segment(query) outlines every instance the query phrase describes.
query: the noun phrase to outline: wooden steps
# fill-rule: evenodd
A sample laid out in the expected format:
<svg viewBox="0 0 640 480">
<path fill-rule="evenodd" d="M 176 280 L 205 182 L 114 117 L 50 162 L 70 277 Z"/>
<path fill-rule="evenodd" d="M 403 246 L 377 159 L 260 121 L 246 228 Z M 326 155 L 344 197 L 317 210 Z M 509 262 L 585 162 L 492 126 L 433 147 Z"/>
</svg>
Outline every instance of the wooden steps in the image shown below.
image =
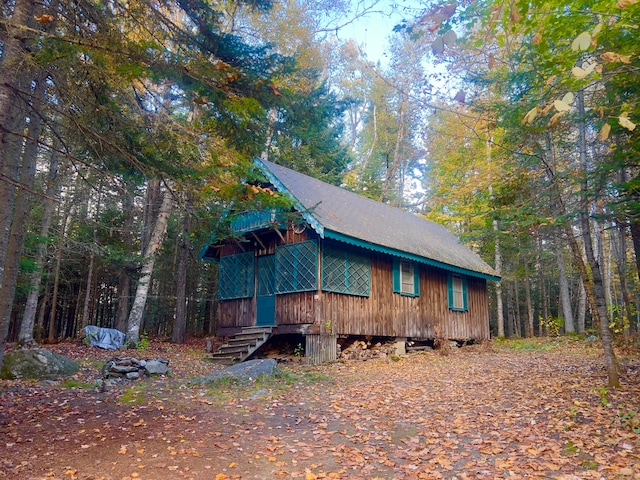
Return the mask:
<svg viewBox="0 0 640 480">
<path fill-rule="evenodd" d="M 273 327 L 244 327 L 241 332 L 228 339 L 227 343 L 221 346 L 217 351 L 213 352 L 211 359 L 214 363 L 229 365 L 242 362 L 250 358 L 270 337 L 272 333 Z"/>
</svg>

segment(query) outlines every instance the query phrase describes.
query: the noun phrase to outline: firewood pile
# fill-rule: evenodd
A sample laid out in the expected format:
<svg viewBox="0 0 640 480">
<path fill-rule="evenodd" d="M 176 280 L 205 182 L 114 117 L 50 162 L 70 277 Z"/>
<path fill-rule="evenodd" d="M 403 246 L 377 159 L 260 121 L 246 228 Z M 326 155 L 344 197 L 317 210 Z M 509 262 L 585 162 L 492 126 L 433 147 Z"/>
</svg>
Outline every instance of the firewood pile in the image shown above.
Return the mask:
<svg viewBox="0 0 640 480">
<path fill-rule="evenodd" d="M 372 345 L 370 342 L 358 340 L 347 346 L 344 346 L 338 353 L 338 358 L 341 360 L 355 360 L 364 361 L 377 358 L 386 359 L 393 355 L 396 355 L 396 343 L 392 342 L 384 343 L 378 342 Z"/>
<path fill-rule="evenodd" d="M 144 360 L 140 360 L 132 357 L 115 357 L 106 362 L 102 369 L 102 374 L 104 379 L 121 378 L 125 378 L 133 380 L 147 376 L 166 375 L 168 371 L 169 360 L 162 358 Z"/>
</svg>

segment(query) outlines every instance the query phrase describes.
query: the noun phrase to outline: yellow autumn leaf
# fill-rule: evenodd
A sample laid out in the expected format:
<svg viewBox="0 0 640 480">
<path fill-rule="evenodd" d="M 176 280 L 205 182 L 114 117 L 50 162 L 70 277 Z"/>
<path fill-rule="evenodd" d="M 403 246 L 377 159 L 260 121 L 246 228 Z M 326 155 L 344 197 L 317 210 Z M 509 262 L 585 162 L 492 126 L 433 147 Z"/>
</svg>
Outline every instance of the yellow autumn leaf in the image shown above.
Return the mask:
<svg viewBox="0 0 640 480">
<path fill-rule="evenodd" d="M 582 79 L 587 75 L 585 71 L 580 67 L 573 67 L 571 71 L 572 75 L 574 75 L 577 79 L 581 80 Z"/>
<path fill-rule="evenodd" d="M 566 112 L 562 112 L 562 111 L 553 115 L 549 122 L 550 126 L 554 126 L 558 123 L 560 119 Z"/>
<path fill-rule="evenodd" d="M 585 31 L 578 35 L 574 40 L 571 45 L 571 49 L 574 51 L 583 51 L 588 49 L 591 43 L 591 34 Z"/>
<path fill-rule="evenodd" d="M 606 141 L 609 136 L 611 129 L 611 125 L 607 123 L 605 123 L 600 130 L 598 134 L 598 139 L 601 141 Z"/>
<path fill-rule="evenodd" d="M 597 65 L 596 63 L 592 63 L 585 68 L 584 69 L 580 67 L 574 67 L 572 70 L 572 74 L 577 78 L 580 80 L 584 78 L 594 71 L 594 70 Z"/>
<path fill-rule="evenodd" d="M 638 3 L 640 0 L 619 0 L 616 4 L 617 7 L 623 9 L 631 5 Z"/>
<path fill-rule="evenodd" d="M 521 123 L 522 124 L 530 124 L 534 121 L 537 116 L 539 111 L 538 107 L 534 107 L 526 114 Z"/>
<path fill-rule="evenodd" d="M 627 113 L 620 115 L 618 118 L 619 124 L 630 131 L 632 131 L 636 128 L 636 124 L 629 120 L 628 115 Z"/>
<path fill-rule="evenodd" d="M 556 100 L 552 103 L 558 112 L 564 112 L 569 111 L 571 107 L 566 103 L 561 100 Z"/>
<path fill-rule="evenodd" d="M 544 115 L 548 114 L 551 109 L 553 108 L 553 104 L 551 103 L 550 103 L 542 110 L 541 114 Z"/>
<path fill-rule="evenodd" d="M 572 92 L 568 92 L 563 96 L 564 97 L 560 100 L 568 105 L 570 105 L 574 100 L 574 95 Z"/>
<path fill-rule="evenodd" d="M 608 51 L 600 55 L 601 59 L 609 63 L 620 62 L 628 65 L 631 61 L 631 55 L 621 55 L 617 53 Z"/>
<path fill-rule="evenodd" d="M 225 474 L 223 473 L 218 473 L 215 478 L 215 480 L 226 480 L 230 478 Z"/>
<path fill-rule="evenodd" d="M 601 22 L 597 24 L 592 31 L 591 35 L 594 37 L 599 34 L 603 27 L 603 23 Z"/>
<path fill-rule="evenodd" d="M 532 41 L 533 45 L 539 45 L 542 40 L 542 36 L 539 32 L 535 34 Z"/>
<path fill-rule="evenodd" d="M 549 86 L 553 84 L 553 83 L 557 77 L 557 75 L 551 75 L 545 82 L 545 84 Z"/>
</svg>

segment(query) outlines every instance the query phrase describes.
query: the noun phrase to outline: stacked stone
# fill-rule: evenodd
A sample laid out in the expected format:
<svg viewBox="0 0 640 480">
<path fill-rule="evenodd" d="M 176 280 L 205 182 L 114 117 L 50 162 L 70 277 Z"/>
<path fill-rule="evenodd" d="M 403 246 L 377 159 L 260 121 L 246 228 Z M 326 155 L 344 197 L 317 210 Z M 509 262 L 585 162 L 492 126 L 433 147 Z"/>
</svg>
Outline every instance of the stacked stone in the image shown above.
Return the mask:
<svg viewBox="0 0 640 480">
<path fill-rule="evenodd" d="M 131 357 L 115 357 L 108 361 L 102 368 L 102 374 L 105 379 L 116 378 L 125 378 L 133 380 L 146 376 L 163 375 L 168 373 L 169 359 L 159 358 L 152 360 L 141 360 Z"/>
</svg>

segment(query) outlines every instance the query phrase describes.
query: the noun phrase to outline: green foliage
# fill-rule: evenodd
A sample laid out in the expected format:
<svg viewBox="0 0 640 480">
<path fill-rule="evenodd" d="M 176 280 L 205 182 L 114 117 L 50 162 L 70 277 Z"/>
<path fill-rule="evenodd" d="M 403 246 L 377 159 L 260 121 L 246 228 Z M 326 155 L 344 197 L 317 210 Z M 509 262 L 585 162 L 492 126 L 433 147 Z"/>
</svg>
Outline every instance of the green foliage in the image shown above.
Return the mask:
<svg viewBox="0 0 640 480">
<path fill-rule="evenodd" d="M 600 403 L 603 407 L 607 407 L 611 404 L 610 403 L 608 396 L 609 393 L 607 389 L 608 388 L 602 387 L 596 389 L 592 389 L 592 393 L 594 393 L 598 394 Z"/>
<path fill-rule="evenodd" d="M 147 399 L 147 389 L 148 391 L 147 383 L 143 382 L 136 382 L 133 386 L 129 388 L 125 391 L 118 397 L 117 402 L 123 404 L 137 404 L 144 403 Z"/>
<path fill-rule="evenodd" d="M 557 337 L 560 333 L 561 330 L 564 324 L 564 319 L 557 317 L 548 317 L 544 318 L 539 316 L 540 325 L 546 330 L 548 336 L 553 337 Z"/>
<path fill-rule="evenodd" d="M 82 382 L 75 380 L 71 379 L 67 379 L 62 383 L 62 387 L 67 388 L 71 388 L 71 389 L 75 388 L 87 390 L 90 389 L 95 388 L 98 386 L 94 383 L 90 383 Z"/>
<path fill-rule="evenodd" d="M 138 351 L 145 351 L 149 348 L 150 344 L 149 337 L 146 331 L 140 335 L 140 339 L 135 343 L 135 349 Z"/>
<path fill-rule="evenodd" d="M 640 436 L 640 415 L 637 409 L 625 408 L 625 405 L 621 405 L 621 410 L 618 411 L 617 416 L 619 422 L 622 427 L 623 428 L 632 432 Z"/>
</svg>

